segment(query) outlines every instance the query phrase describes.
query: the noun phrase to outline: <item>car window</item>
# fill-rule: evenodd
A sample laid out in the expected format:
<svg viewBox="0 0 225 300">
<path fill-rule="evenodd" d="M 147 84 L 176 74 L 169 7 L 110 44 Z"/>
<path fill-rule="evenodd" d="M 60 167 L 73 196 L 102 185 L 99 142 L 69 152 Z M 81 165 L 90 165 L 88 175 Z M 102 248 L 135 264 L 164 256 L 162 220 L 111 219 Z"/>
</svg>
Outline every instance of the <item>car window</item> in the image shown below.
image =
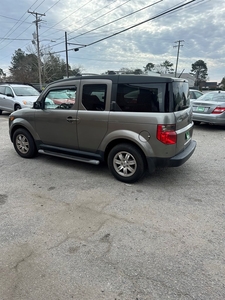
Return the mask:
<svg viewBox="0 0 225 300">
<path fill-rule="evenodd" d="M 203 95 L 201 92 L 195 91 L 195 93 L 196 99 Z"/>
<path fill-rule="evenodd" d="M 165 86 L 164 84 L 137 84 L 139 85 L 131 84 L 119 84 L 117 91 L 117 97 L 116 102 L 118 106 L 119 110 L 130 112 L 159 112 L 164 110 Z"/>
<path fill-rule="evenodd" d="M 225 100 L 225 93 L 209 93 L 211 92 L 207 93 L 201 96 L 202 97 L 197 99 L 200 101 L 215 101 L 224 102 Z"/>
<path fill-rule="evenodd" d="M 45 109 L 71 109 L 75 103 L 76 95 L 76 87 L 71 87 L 73 88 L 59 89 L 54 89 L 49 91 L 44 100 L 45 104 L 45 106 L 44 104 Z"/>
<path fill-rule="evenodd" d="M 7 95 L 13 96 L 13 93 L 11 88 L 10 87 L 6 87 L 5 92 L 6 96 Z"/>
<path fill-rule="evenodd" d="M 103 111 L 105 110 L 105 106 L 107 89 L 107 85 L 105 84 L 84 84 L 82 92 L 82 103 L 86 110 L 99 111 Z"/>
<path fill-rule="evenodd" d="M 34 88 L 30 86 L 22 86 L 18 87 L 13 87 L 14 93 L 18 96 L 39 96 L 39 92 Z"/>
<path fill-rule="evenodd" d="M 0 94 L 5 94 L 5 86 L 0 86 Z"/>
</svg>

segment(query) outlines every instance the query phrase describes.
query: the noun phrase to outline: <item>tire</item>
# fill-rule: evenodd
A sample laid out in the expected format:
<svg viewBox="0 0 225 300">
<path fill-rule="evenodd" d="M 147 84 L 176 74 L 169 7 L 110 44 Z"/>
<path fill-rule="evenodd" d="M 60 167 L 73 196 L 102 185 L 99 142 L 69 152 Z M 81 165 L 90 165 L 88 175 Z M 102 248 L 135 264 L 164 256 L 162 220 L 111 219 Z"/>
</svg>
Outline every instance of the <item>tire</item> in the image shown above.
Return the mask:
<svg viewBox="0 0 225 300">
<path fill-rule="evenodd" d="M 30 133 L 25 129 L 21 128 L 16 130 L 13 135 L 13 144 L 16 151 L 21 157 L 26 158 L 31 158 L 35 156 L 37 152 L 37 150 L 33 139 Z"/>
<path fill-rule="evenodd" d="M 20 105 L 16 104 L 18 105 L 15 105 L 15 111 L 19 110 L 20 109 L 21 109 Z"/>
<path fill-rule="evenodd" d="M 137 181 L 144 175 L 145 169 L 145 161 L 142 152 L 136 147 L 132 145 L 124 143 L 125 144 L 119 144 L 113 148 L 112 149 L 109 153 L 108 158 L 108 165 L 109 169 L 115 178 L 120 181 L 127 183 L 133 183 Z"/>
<path fill-rule="evenodd" d="M 200 125 L 201 122 L 199 121 L 194 121 L 194 125 Z"/>
<path fill-rule="evenodd" d="M 0 110 L 0 116 L 2 114 L 2 110 Z"/>
</svg>

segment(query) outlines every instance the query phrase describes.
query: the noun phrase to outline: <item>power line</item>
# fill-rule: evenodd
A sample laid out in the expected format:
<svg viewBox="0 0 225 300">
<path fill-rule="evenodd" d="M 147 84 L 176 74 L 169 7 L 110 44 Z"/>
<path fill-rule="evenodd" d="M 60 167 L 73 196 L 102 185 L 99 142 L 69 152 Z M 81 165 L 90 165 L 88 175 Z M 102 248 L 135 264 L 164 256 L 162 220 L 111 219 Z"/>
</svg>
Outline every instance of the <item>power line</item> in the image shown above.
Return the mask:
<svg viewBox="0 0 225 300">
<path fill-rule="evenodd" d="M 190 0 L 189 2 L 182 4 L 174 8 L 170 9 L 167 11 L 159 14 L 155 16 L 144 21 L 140 22 L 125 29 L 110 35 L 106 37 L 93 42 L 85 46 L 90 46 L 97 43 L 112 37 L 129 30 L 141 25 L 148 22 L 160 17 L 178 9 L 187 5 L 191 3 L 197 1 L 195 0 Z"/>
</svg>

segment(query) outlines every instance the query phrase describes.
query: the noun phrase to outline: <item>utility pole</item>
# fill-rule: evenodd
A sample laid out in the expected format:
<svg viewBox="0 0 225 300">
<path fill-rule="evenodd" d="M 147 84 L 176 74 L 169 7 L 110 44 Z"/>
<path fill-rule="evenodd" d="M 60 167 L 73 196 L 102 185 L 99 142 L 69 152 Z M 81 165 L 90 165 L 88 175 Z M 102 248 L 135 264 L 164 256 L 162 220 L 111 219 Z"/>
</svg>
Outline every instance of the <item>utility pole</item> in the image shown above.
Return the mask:
<svg viewBox="0 0 225 300">
<path fill-rule="evenodd" d="M 69 77 L 69 71 L 68 56 L 68 51 L 67 36 L 67 32 L 65 32 L 65 43 L 66 57 L 66 73 L 68 79 Z"/>
<path fill-rule="evenodd" d="M 41 70 L 41 66 L 40 49 L 39 32 L 39 28 L 38 23 L 42 21 L 40 18 L 41 16 L 45 16 L 45 14 L 38 13 L 33 11 L 29 11 L 28 9 L 28 13 L 30 13 L 35 16 L 35 20 L 34 22 L 36 26 L 37 45 L 37 50 L 38 64 L 38 68 L 39 80 L 40 90 L 42 90 L 42 81 Z"/>
<path fill-rule="evenodd" d="M 175 78 L 177 75 L 177 71 L 178 65 L 179 55 L 180 47 L 182 47 L 184 46 L 180 44 L 185 41 L 183 40 L 179 40 L 174 43 L 178 43 L 178 45 L 176 46 L 174 46 L 174 48 L 177 47 L 178 48 L 177 55 L 176 65 L 175 72 Z"/>
</svg>

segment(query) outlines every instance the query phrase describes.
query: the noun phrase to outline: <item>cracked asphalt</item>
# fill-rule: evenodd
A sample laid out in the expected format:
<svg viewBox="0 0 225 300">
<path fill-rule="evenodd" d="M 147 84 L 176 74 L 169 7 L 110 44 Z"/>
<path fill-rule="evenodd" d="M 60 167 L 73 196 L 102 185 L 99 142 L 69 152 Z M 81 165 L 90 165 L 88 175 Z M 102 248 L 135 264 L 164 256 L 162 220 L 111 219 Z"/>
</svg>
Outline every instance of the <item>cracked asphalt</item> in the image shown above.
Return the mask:
<svg viewBox="0 0 225 300">
<path fill-rule="evenodd" d="M 33 159 L 26 160 L 17 155 L 9 139 L 8 130 L 8 114 L 2 114 L 0 120 L 0 300 L 100 300 L 104 299 L 111 300 L 225 300 L 225 180 L 225 127 L 217 127 L 205 125 L 195 127 L 194 138 L 198 143 L 195 153 L 186 164 L 178 168 L 158 169 L 152 176 L 148 175 L 136 184 L 129 185 L 116 181 L 109 172 L 106 166 L 97 166 L 41 155 Z"/>
</svg>

